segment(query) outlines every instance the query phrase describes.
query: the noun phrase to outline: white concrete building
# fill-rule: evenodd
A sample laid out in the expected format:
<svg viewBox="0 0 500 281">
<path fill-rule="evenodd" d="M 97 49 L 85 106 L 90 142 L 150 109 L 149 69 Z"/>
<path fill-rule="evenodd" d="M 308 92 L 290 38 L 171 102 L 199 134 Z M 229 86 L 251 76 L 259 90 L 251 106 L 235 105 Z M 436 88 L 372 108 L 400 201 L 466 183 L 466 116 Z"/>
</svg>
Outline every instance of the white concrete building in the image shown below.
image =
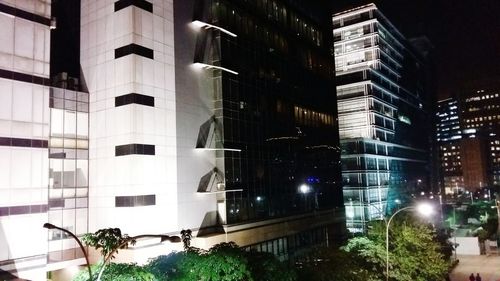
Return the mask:
<svg viewBox="0 0 500 281">
<path fill-rule="evenodd" d="M 0 48 L 0 235 L 0 269 L 30 280 L 45 280 L 47 271 L 53 280 L 68 280 L 72 270 L 86 262 L 74 239 L 59 231 L 42 229 L 45 221 L 64 228 L 79 236 L 102 228 L 117 227 L 130 236 L 147 233 L 178 235 L 181 229 L 192 229 L 195 235 L 192 245 L 207 248 L 219 242 L 235 241 L 240 246 L 273 253 L 285 260 L 310 245 L 324 244 L 342 234 L 345 222 L 341 196 L 338 140 L 332 96 L 333 76 L 322 75 L 333 68 L 333 58 L 325 58 L 331 37 L 322 33 L 330 20 L 329 12 L 319 8 L 324 17 L 302 16 L 296 7 L 282 0 L 279 18 L 286 28 L 295 28 L 307 38 L 301 51 L 322 61 L 322 65 L 287 52 L 297 39 L 285 31 L 256 45 L 256 37 L 224 18 L 229 15 L 254 19 L 256 29 L 260 13 L 269 8 L 264 6 L 234 7 L 231 15 L 219 6 L 220 1 L 126 0 L 81 0 L 80 39 L 81 91 L 49 87 L 51 1 L 25 0 L 0 1 L 0 24 L 8 28 L 0 32 Z M 274 94 L 281 85 L 305 85 L 310 81 L 284 76 L 280 85 L 261 86 L 257 92 L 251 83 L 264 84 L 270 76 L 256 76 L 257 67 L 235 71 L 238 65 L 226 65 L 242 56 L 238 51 L 261 53 L 260 46 L 268 46 L 255 62 L 263 66 L 279 55 L 281 61 L 293 61 L 293 74 L 303 72 L 322 89 L 314 92 L 319 102 L 292 100 L 286 95 L 275 100 Z M 165 243 L 152 239 L 120 252 L 117 260 L 144 263 L 151 257 L 181 249 L 182 245 Z M 311 89 L 299 88 L 293 94 L 303 96 Z M 241 99 L 234 101 L 229 99 L 241 90 Z M 267 129 L 265 135 L 263 127 L 269 124 L 279 124 Z M 262 21 L 271 30 L 275 23 Z M 291 27 L 286 25 L 290 22 L 301 22 Z M 92 251 L 92 262 L 99 256 Z M 287 14 L 293 21 L 284 20 Z"/>
</svg>

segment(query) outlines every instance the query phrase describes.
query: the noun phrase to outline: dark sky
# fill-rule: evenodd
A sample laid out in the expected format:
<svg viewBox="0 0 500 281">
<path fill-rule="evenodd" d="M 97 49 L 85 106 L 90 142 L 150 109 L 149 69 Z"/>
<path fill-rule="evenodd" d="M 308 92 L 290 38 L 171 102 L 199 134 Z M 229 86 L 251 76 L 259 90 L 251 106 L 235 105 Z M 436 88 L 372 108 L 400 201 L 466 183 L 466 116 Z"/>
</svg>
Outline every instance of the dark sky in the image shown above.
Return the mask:
<svg viewBox="0 0 500 281">
<path fill-rule="evenodd" d="M 475 80 L 494 77 L 500 78 L 500 0 L 381 0 L 373 1 L 388 18 L 408 37 L 426 35 L 431 41 L 435 47 L 434 51 L 437 89 L 438 98 L 446 97 L 460 90 L 465 85 Z M 350 5 L 370 2 L 362 1 L 344 0 L 341 5 Z"/>
<path fill-rule="evenodd" d="M 373 1 L 359 0 L 331 0 L 335 10 L 340 11 L 346 8 L 368 3 L 374 2 L 389 19 L 408 37 L 426 35 L 431 41 L 435 47 L 434 51 L 437 89 L 438 97 L 445 97 L 460 90 L 462 85 L 474 80 L 486 78 L 497 77 L 500 81 L 500 0 L 377 0 Z M 53 34 L 53 44 L 58 47 L 53 49 L 53 74 L 65 70 L 75 77 L 79 75 L 78 59 L 79 31 L 78 27 L 79 9 L 79 0 L 59 0 L 54 2 L 54 13 L 58 18 L 58 27 Z"/>
</svg>

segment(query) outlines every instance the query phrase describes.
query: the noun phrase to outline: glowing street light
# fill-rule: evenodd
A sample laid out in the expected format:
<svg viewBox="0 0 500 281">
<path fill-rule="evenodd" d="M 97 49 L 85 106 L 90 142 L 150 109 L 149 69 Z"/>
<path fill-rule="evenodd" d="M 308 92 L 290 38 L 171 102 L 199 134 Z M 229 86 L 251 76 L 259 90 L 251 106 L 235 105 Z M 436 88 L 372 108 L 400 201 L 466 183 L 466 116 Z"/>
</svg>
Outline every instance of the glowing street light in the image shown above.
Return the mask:
<svg viewBox="0 0 500 281">
<path fill-rule="evenodd" d="M 426 217 L 428 217 L 434 213 L 434 210 L 431 204 L 423 202 L 425 203 L 423 203 L 418 204 L 415 208 L 415 206 L 410 206 L 402 208 L 397 211 L 391 216 L 387 222 L 386 227 L 386 280 L 388 281 L 389 279 L 389 232 L 390 224 L 393 218 L 399 213 L 405 210 L 415 209 L 420 214 Z"/>
<path fill-rule="evenodd" d="M 303 194 L 305 194 L 309 193 L 311 188 L 310 186 L 306 184 L 303 184 L 299 186 L 299 192 Z"/>
<path fill-rule="evenodd" d="M 49 223 L 46 223 L 42 226 L 45 228 L 50 230 L 55 229 L 59 230 L 66 233 L 72 237 L 78 244 L 80 248 L 84 255 L 86 261 L 86 265 L 89 273 L 89 280 L 93 280 L 92 275 L 91 269 L 88 257 L 88 255 L 83 245 L 77 236 L 68 230 L 54 225 Z"/>
</svg>

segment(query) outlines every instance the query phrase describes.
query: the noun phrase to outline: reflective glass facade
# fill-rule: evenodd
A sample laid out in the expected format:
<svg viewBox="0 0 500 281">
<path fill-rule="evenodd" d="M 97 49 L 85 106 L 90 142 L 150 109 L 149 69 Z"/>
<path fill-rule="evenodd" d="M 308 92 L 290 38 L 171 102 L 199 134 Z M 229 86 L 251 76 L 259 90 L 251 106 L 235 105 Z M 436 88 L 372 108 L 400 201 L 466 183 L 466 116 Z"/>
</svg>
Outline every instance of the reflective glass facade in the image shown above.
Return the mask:
<svg viewBox="0 0 500 281">
<path fill-rule="evenodd" d="M 342 152 L 342 171 L 347 221 L 347 225 L 350 230 L 356 232 L 364 231 L 366 222 L 375 219 L 379 219 L 398 205 L 407 202 L 411 194 L 428 186 L 429 135 L 430 125 L 427 113 L 424 67 L 421 61 L 409 47 L 406 39 L 381 13 L 375 5 L 371 4 L 333 15 L 335 63 L 336 67 L 339 128 Z"/>
<path fill-rule="evenodd" d="M 50 123 L 49 148 L 49 173 L 48 204 L 48 222 L 66 229 L 77 235 L 82 235 L 88 232 L 88 205 L 89 165 L 88 161 L 89 137 L 89 97 L 88 93 L 59 88 L 50 88 Z M 79 258 L 83 257 L 75 241 L 65 233 L 58 230 L 49 230 L 49 241 L 48 258 L 49 262 L 56 262 Z"/>
<path fill-rule="evenodd" d="M 198 13 L 194 19 L 218 28 L 205 29 L 205 34 L 200 34 L 196 62 L 217 67 L 211 69 L 214 115 L 217 155 L 217 169 L 222 175 L 217 188 L 224 188 L 226 192 L 218 194 L 218 202 L 225 203 L 226 210 L 219 208 L 223 223 L 233 224 L 320 210 L 341 208 L 343 204 L 340 177 L 340 152 L 337 130 L 333 59 L 328 50 L 332 43 L 328 9 L 320 4 L 297 5 L 292 1 L 261 0 L 257 1 L 214 1 L 198 1 Z"/>
</svg>

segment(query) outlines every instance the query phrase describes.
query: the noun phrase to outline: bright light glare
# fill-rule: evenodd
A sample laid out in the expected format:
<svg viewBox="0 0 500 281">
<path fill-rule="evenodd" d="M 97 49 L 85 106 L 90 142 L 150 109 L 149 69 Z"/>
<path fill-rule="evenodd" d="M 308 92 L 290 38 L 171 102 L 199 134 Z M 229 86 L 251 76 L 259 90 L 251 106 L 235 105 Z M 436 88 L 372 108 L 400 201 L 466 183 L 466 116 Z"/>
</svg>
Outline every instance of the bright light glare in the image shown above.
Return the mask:
<svg viewBox="0 0 500 281">
<path fill-rule="evenodd" d="M 434 209 L 432 205 L 428 203 L 420 203 L 417 207 L 417 211 L 422 215 L 427 217 L 428 216 L 432 215 L 434 213 Z"/>
<path fill-rule="evenodd" d="M 304 194 L 308 193 L 310 189 L 310 188 L 307 184 L 303 184 L 299 187 L 299 191 Z"/>
</svg>

